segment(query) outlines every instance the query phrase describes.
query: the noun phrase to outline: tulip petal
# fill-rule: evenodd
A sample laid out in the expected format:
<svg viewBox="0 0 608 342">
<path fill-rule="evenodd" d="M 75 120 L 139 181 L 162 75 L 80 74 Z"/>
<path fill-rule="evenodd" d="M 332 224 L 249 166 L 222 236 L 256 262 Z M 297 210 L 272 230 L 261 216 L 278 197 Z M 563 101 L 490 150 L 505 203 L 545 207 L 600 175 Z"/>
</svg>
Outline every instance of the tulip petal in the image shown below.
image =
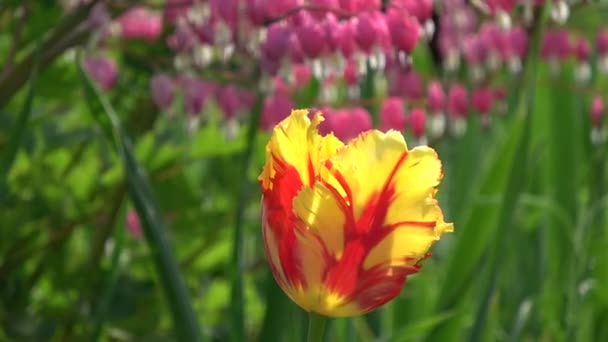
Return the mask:
<svg viewBox="0 0 608 342">
<path fill-rule="evenodd" d="M 275 177 L 277 161 L 293 167 L 298 173 L 303 184 L 312 186 L 321 166 L 321 162 L 335 153 L 337 149 L 343 146 L 342 142 L 331 134 L 322 137 L 318 133 L 318 125 L 324 120 L 320 113 L 314 114 L 312 122 L 308 117 L 308 110 L 293 110 L 291 115 L 274 128 L 272 137 L 266 148 L 266 164 L 259 178 L 262 184 L 263 189 L 269 189 L 273 186 L 271 180 Z"/>
<path fill-rule="evenodd" d="M 344 247 L 344 225 L 346 221 L 344 210 L 345 206 L 329 188 L 320 183 L 316 183 L 313 188 L 306 187 L 294 198 L 293 208 L 295 215 L 311 230 L 318 236 L 326 247 L 333 258 L 337 260 L 341 258 Z"/>
<path fill-rule="evenodd" d="M 338 151 L 331 159 L 333 166 L 337 168 L 345 181 L 343 185 L 347 190 L 355 219 L 359 220 L 368 206 L 378 198 L 388 180 L 400 166 L 407 153 L 407 147 L 402 135 L 394 130 L 385 134 L 378 131 L 370 131 L 360 135 L 349 143 L 346 147 Z"/>
<path fill-rule="evenodd" d="M 347 193 L 358 194 L 351 199 L 353 214 L 357 223 L 347 234 L 354 236 L 366 235 L 364 239 L 369 252 L 363 263 L 365 270 L 380 263 L 398 264 L 405 266 L 414 264 L 426 254 L 432 243 L 445 231 L 451 229 L 451 225 L 446 225 L 443 221 L 443 216 L 433 197 L 442 174 L 440 162 L 435 152 L 426 146 L 408 151 L 402 135 L 394 131 L 386 133 L 372 131 L 361 135 L 345 148 L 338 151 L 332 159 L 333 165 L 337 170 L 333 174 L 342 176 Z"/>
</svg>

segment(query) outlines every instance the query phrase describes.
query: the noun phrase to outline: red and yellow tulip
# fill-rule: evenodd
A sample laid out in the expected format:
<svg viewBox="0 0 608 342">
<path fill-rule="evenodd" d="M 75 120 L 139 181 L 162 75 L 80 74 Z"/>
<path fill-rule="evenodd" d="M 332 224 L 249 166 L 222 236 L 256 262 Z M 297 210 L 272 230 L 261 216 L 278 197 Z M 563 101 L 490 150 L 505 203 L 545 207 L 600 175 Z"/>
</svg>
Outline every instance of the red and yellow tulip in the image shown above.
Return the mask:
<svg viewBox="0 0 608 342">
<path fill-rule="evenodd" d="M 374 130 L 363 133 L 345 145 L 332 134 L 319 136 L 317 128 L 323 118 L 321 113 L 316 113 L 311 120 L 306 110 L 296 110 L 274 128 L 272 136 L 266 148 L 266 163 L 259 178 L 263 194 L 262 205 L 262 228 L 266 255 L 275 279 L 288 296 L 305 310 L 327 316 L 340 317 L 359 315 L 376 309 L 398 295 L 408 275 L 417 272 L 430 247 L 443 233 L 452 231 L 453 225 L 444 221 L 442 212 L 435 197 L 436 188 L 442 176 L 441 163 L 434 150 L 428 147 L 417 147 L 409 151 L 402 135 L 394 130 L 384 133 Z"/>
</svg>

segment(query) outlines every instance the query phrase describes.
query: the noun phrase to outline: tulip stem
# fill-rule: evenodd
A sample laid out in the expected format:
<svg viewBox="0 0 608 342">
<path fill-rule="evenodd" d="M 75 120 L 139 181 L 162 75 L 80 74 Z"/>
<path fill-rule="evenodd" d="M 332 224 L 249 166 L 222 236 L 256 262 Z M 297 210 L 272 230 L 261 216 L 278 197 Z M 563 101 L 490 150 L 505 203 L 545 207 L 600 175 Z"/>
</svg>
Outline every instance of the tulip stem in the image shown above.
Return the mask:
<svg viewBox="0 0 608 342">
<path fill-rule="evenodd" d="M 310 311 L 309 316 L 309 322 L 307 338 L 307 342 L 319 342 L 323 341 L 324 333 L 327 320 L 325 316 L 320 315 Z"/>
</svg>

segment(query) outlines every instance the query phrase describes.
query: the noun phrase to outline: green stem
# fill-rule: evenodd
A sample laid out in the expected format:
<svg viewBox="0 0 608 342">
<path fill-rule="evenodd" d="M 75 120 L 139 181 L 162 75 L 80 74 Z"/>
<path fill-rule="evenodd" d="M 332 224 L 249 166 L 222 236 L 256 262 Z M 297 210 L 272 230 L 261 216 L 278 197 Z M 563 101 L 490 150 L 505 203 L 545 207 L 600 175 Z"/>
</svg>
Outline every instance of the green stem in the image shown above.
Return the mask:
<svg viewBox="0 0 608 342">
<path fill-rule="evenodd" d="M 309 322 L 307 338 L 307 342 L 319 342 L 323 341 L 324 333 L 327 320 L 325 316 L 320 315 L 310 311 L 309 316 Z"/>
<path fill-rule="evenodd" d="M 242 159 L 241 169 L 245 174 L 241 181 L 240 190 L 237 194 L 236 203 L 236 215 L 233 239 L 232 260 L 231 285 L 231 308 L 232 330 L 231 332 L 233 341 L 241 341 L 245 340 L 245 306 L 243 276 L 244 269 L 243 242 L 243 227 L 245 223 L 245 217 L 244 215 L 248 198 L 249 180 L 247 176 L 254 152 L 255 142 L 258 130 L 261 114 L 263 99 L 263 94 L 259 93 L 256 96 L 256 101 L 251 114 L 247 136 L 247 144 Z"/>
</svg>

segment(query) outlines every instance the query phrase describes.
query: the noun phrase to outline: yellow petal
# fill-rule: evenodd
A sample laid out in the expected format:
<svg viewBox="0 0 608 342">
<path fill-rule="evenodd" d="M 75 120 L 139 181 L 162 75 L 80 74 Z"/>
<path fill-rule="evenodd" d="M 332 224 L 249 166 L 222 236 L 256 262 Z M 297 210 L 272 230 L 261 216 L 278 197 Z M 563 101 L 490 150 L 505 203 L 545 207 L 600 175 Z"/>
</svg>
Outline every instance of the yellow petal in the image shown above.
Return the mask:
<svg viewBox="0 0 608 342">
<path fill-rule="evenodd" d="M 288 165 L 294 167 L 297 171 L 303 184 L 311 186 L 314 182 L 314 178 L 321 166 L 321 162 L 327 158 L 343 145 L 341 141 L 331 134 L 323 137 L 318 134 L 318 126 L 323 120 L 321 113 L 316 113 L 311 121 L 308 117 L 308 110 L 294 110 L 291 114 L 274 128 L 271 139 L 266 147 L 266 164 L 259 178 L 262 184 L 263 189 L 272 189 L 271 181 L 276 171 L 275 158 Z"/>
<path fill-rule="evenodd" d="M 428 251 L 432 244 L 436 239 L 433 228 L 414 226 L 416 225 L 401 225 L 395 229 L 369 252 L 363 264 L 364 269 L 368 269 L 376 265 L 385 264 L 392 266 L 398 266 L 402 267 L 415 265 Z"/>
<path fill-rule="evenodd" d="M 324 185 L 317 182 L 313 188 L 304 187 L 295 198 L 293 204 L 293 209 L 295 214 L 312 232 L 317 235 L 334 259 L 339 260 L 343 252 L 344 246 L 344 226 L 346 221 L 344 204 L 340 202 L 342 198 L 337 198 L 338 194 L 333 192 Z"/>
<path fill-rule="evenodd" d="M 407 147 L 402 135 L 395 131 L 390 131 L 386 134 L 373 130 L 360 135 L 349 143 L 346 147 L 338 151 L 331 159 L 334 167 L 338 169 L 346 182 L 351 194 L 349 199 L 353 208 L 355 219 L 359 219 L 363 211 L 373 197 L 378 195 L 383 189 L 394 170 L 400 168 L 398 164 L 407 152 Z"/>
</svg>

